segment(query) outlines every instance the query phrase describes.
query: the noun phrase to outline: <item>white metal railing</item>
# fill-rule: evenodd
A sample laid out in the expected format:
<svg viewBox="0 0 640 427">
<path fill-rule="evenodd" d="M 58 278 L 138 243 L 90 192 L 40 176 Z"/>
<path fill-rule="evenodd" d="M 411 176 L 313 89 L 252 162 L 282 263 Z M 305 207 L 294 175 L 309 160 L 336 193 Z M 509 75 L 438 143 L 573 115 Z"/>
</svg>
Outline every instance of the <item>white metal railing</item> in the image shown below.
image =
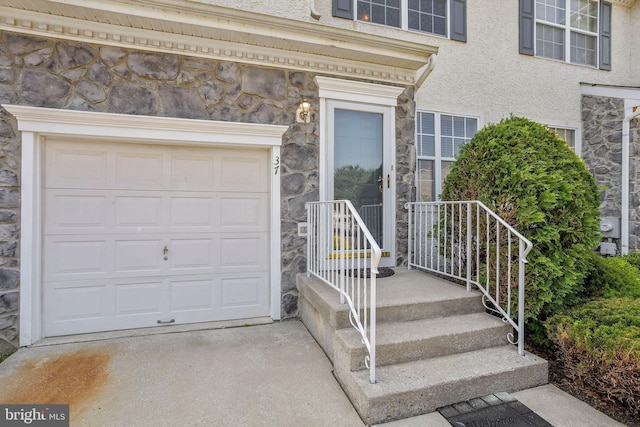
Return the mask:
<svg viewBox="0 0 640 427">
<path fill-rule="evenodd" d="M 486 308 L 500 316 L 511 324 L 517 334 L 517 340 L 514 333 L 509 333 L 507 339 L 513 344 L 517 343 L 519 355 L 524 355 L 524 296 L 526 255 L 530 252 L 533 244 L 481 202 L 477 201 L 460 201 L 458 202 L 422 202 L 408 203 L 404 206 L 409 210 L 409 233 L 408 266 L 430 271 L 466 282 L 468 292 L 474 284 L 483 294 L 483 302 Z"/>
<path fill-rule="evenodd" d="M 382 241 L 383 234 L 382 217 L 383 219 L 382 206 L 383 206 L 380 202 L 379 204 L 362 205 L 359 210 L 359 214 L 368 228 L 371 234 L 377 243 Z"/>
<path fill-rule="evenodd" d="M 369 370 L 371 383 L 375 383 L 375 367 L 376 359 L 375 346 L 376 324 L 376 279 L 378 272 L 377 268 L 381 257 L 381 250 L 350 201 L 329 201 L 327 202 L 310 202 L 306 203 L 307 213 L 307 274 L 316 276 L 339 292 L 341 303 L 349 305 L 349 318 L 354 328 L 359 332 L 368 352 L 365 363 Z"/>
</svg>

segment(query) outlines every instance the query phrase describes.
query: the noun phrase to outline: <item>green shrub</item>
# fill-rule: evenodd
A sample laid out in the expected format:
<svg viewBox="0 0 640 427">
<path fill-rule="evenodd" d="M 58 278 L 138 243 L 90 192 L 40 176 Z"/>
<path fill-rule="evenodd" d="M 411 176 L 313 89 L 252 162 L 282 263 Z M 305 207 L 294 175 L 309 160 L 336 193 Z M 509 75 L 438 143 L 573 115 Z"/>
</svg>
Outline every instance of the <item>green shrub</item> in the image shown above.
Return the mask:
<svg viewBox="0 0 640 427">
<path fill-rule="evenodd" d="M 550 339 L 557 345 L 558 360 L 564 367 L 564 371 L 573 383 L 573 387 L 595 393 L 605 400 L 624 405 L 634 414 L 640 414 L 640 300 L 633 298 L 601 298 L 556 315 L 549 319 L 547 326 Z"/>
<path fill-rule="evenodd" d="M 623 297 L 640 298 L 640 278 L 638 269 L 630 263 L 628 257 L 603 257 L 592 252 L 591 260 L 592 266 L 585 281 L 585 289 L 583 295 L 585 299 L 597 296 L 610 297 Z"/>
<path fill-rule="evenodd" d="M 599 226 L 599 194 L 594 180 L 582 160 L 577 157 L 564 141 L 548 128 L 524 118 L 512 117 L 479 131 L 471 141 L 463 147 L 443 185 L 442 200 L 481 200 L 533 243 L 526 270 L 526 293 L 525 320 L 535 342 L 543 343 L 545 334 L 543 321 L 566 306 L 578 303 L 584 278 L 588 271 L 590 253 L 600 241 Z"/>
<path fill-rule="evenodd" d="M 621 257 L 623 258 L 630 264 L 640 271 L 640 252 L 633 252 Z"/>
</svg>

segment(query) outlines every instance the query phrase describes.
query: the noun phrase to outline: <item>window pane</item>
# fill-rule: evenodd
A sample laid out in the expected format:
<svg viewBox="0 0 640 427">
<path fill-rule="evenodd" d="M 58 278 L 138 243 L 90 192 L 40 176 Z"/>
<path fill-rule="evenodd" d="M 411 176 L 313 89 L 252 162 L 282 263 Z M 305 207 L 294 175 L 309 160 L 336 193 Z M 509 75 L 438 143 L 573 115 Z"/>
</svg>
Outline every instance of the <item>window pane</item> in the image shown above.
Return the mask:
<svg viewBox="0 0 640 427">
<path fill-rule="evenodd" d="M 434 186 L 434 160 L 423 160 L 419 159 L 417 167 L 417 200 L 420 201 L 426 202 L 435 200 L 434 195 L 435 191 Z"/>
<path fill-rule="evenodd" d="M 579 33 L 571 32 L 570 37 L 571 41 L 570 60 L 572 63 L 596 66 L 596 58 L 597 40 L 595 36 L 591 36 Z"/>
<path fill-rule="evenodd" d="M 400 16 L 399 5 L 399 0 L 358 0 L 358 20 L 399 27 L 400 23 L 399 16 Z"/>
<path fill-rule="evenodd" d="M 598 1 L 590 0 L 571 0 L 571 27 L 574 28 L 593 32 L 597 32 Z"/>
<path fill-rule="evenodd" d="M 448 115 L 442 115 L 441 118 L 441 132 L 443 136 L 453 136 L 453 117 Z"/>
<path fill-rule="evenodd" d="M 537 32 L 536 39 L 536 54 L 539 56 L 545 57 L 553 59 L 564 60 L 564 30 L 559 28 L 538 23 L 536 27 Z"/>
<path fill-rule="evenodd" d="M 449 175 L 453 162 L 451 161 L 442 161 L 441 164 L 441 183 L 443 183 L 448 175 Z"/>
<path fill-rule="evenodd" d="M 453 158 L 454 156 L 453 138 L 452 137 L 448 137 L 442 136 L 441 139 L 441 156 L 444 158 Z"/>
<path fill-rule="evenodd" d="M 558 24 L 564 24 L 565 20 L 565 0 L 537 0 L 536 5 L 536 19 Z"/>
<path fill-rule="evenodd" d="M 549 126 L 549 129 L 553 131 L 561 138 L 566 141 L 569 147 L 575 150 L 576 145 L 575 136 L 575 131 L 576 130 L 572 129 L 553 127 Z"/>
<path fill-rule="evenodd" d="M 435 156 L 435 122 L 434 124 L 435 117 L 433 113 L 427 113 L 419 112 L 417 118 L 417 141 L 419 142 L 417 146 L 417 156 Z"/>
<path fill-rule="evenodd" d="M 441 35 L 446 35 L 446 0 L 418 0 L 419 2 L 410 1 L 409 6 L 409 21 L 408 28 L 416 30 Z M 412 18 L 411 14 L 418 14 L 417 18 Z"/>
<path fill-rule="evenodd" d="M 429 135 L 422 135 L 420 138 L 420 144 L 418 148 L 418 156 L 435 156 L 435 136 Z"/>
</svg>

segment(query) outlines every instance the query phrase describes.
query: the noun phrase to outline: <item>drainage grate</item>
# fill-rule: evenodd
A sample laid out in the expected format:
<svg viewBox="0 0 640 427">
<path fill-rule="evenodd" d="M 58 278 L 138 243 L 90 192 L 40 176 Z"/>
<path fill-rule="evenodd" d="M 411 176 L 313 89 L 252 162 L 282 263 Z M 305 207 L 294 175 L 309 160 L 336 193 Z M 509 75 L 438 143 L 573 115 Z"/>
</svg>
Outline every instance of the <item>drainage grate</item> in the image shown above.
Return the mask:
<svg viewBox="0 0 640 427">
<path fill-rule="evenodd" d="M 553 427 L 551 424 L 536 414 L 523 404 L 507 393 L 498 393 L 444 407 L 438 409 L 438 411 L 453 427 Z"/>
</svg>

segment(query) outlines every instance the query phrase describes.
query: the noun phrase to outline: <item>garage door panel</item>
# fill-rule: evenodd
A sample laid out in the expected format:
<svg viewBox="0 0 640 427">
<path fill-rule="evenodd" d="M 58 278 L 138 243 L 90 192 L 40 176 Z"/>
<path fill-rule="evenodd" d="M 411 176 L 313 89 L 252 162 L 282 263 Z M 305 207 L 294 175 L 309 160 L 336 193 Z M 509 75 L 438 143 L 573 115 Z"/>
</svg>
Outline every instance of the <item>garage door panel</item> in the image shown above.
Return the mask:
<svg viewBox="0 0 640 427">
<path fill-rule="evenodd" d="M 246 192 L 268 192 L 268 180 L 264 178 L 267 176 L 265 157 L 266 153 L 262 155 L 250 154 L 247 153 L 243 156 L 229 153 L 222 156 L 221 161 L 221 183 L 222 191 L 229 192 L 237 191 Z"/>
<path fill-rule="evenodd" d="M 156 281 L 144 283 L 116 283 L 115 288 L 116 309 L 115 316 L 128 316 L 144 314 L 155 314 L 157 318 L 164 311 L 162 296 L 163 286 L 162 279 L 158 278 Z"/>
<path fill-rule="evenodd" d="M 115 183 L 116 188 L 131 189 L 129 188 L 144 189 L 162 189 L 164 185 L 163 179 L 164 175 L 163 170 L 163 155 L 157 152 L 153 154 L 152 150 L 145 150 L 145 152 L 117 152 L 115 156 Z"/>
<path fill-rule="evenodd" d="M 143 231 L 148 232 L 155 229 L 159 229 L 162 225 L 163 202 L 161 194 L 153 194 L 135 193 L 127 192 L 126 194 L 113 197 L 115 198 L 115 227 L 122 229 L 133 229 L 137 231 Z"/>
<path fill-rule="evenodd" d="M 48 186 L 60 188 L 104 188 L 108 181 L 108 151 L 103 147 L 92 147 L 69 143 L 59 143 L 55 144 L 47 144 L 45 152 L 47 167 L 45 174 L 45 181 Z"/>
<path fill-rule="evenodd" d="M 170 181 L 172 190 L 184 190 L 191 191 L 198 190 L 215 191 L 219 189 L 220 184 L 216 177 L 217 163 L 220 163 L 213 154 L 208 150 L 200 150 L 197 152 L 191 152 L 188 154 L 176 153 L 171 156 L 171 164 Z"/>
<path fill-rule="evenodd" d="M 199 193 L 180 193 L 180 195 L 171 196 L 168 203 L 170 204 L 170 221 L 171 231 L 179 232 L 190 231 L 213 232 L 216 228 L 216 221 L 215 214 L 219 209 L 219 203 L 214 195 L 207 193 L 203 194 Z"/>
<path fill-rule="evenodd" d="M 130 275 L 155 274 L 160 274 L 164 268 L 163 252 L 164 246 L 163 241 L 159 239 L 152 239 L 146 240 L 137 238 L 129 240 L 116 240 L 114 243 L 115 255 L 114 272 L 117 274 L 125 273 Z"/>
<path fill-rule="evenodd" d="M 224 232 L 234 232 L 241 231 L 246 232 L 267 231 L 269 224 L 269 212 L 265 211 L 265 206 L 268 206 L 268 199 L 267 194 L 253 193 L 248 194 L 234 195 L 223 194 L 220 198 L 220 230 Z"/>
<path fill-rule="evenodd" d="M 168 245 L 169 249 L 168 256 L 171 266 L 171 271 L 180 271 L 183 273 L 214 273 L 214 263 L 216 258 L 214 236 L 202 238 L 194 238 L 172 239 Z"/>
<path fill-rule="evenodd" d="M 214 279 L 210 278 L 183 280 L 172 280 L 170 284 L 171 292 L 170 312 L 175 313 L 173 312 L 200 310 L 209 310 L 214 309 Z"/>
<path fill-rule="evenodd" d="M 110 262 L 108 242 L 102 239 L 88 240 L 84 237 L 75 237 L 67 239 L 63 237 L 45 238 L 45 254 L 43 266 L 45 280 L 84 279 L 95 277 L 102 277 L 109 273 L 110 269 Z"/>
<path fill-rule="evenodd" d="M 88 233 L 105 233 L 110 221 L 109 209 L 110 202 L 106 193 L 87 190 L 54 190 L 46 193 L 45 206 L 47 213 L 45 217 L 45 228 L 49 234 Z"/>
<path fill-rule="evenodd" d="M 220 238 L 220 260 L 219 267 L 221 272 L 250 271 L 266 270 L 267 266 L 268 242 L 266 234 L 256 235 L 225 235 Z"/>
</svg>

